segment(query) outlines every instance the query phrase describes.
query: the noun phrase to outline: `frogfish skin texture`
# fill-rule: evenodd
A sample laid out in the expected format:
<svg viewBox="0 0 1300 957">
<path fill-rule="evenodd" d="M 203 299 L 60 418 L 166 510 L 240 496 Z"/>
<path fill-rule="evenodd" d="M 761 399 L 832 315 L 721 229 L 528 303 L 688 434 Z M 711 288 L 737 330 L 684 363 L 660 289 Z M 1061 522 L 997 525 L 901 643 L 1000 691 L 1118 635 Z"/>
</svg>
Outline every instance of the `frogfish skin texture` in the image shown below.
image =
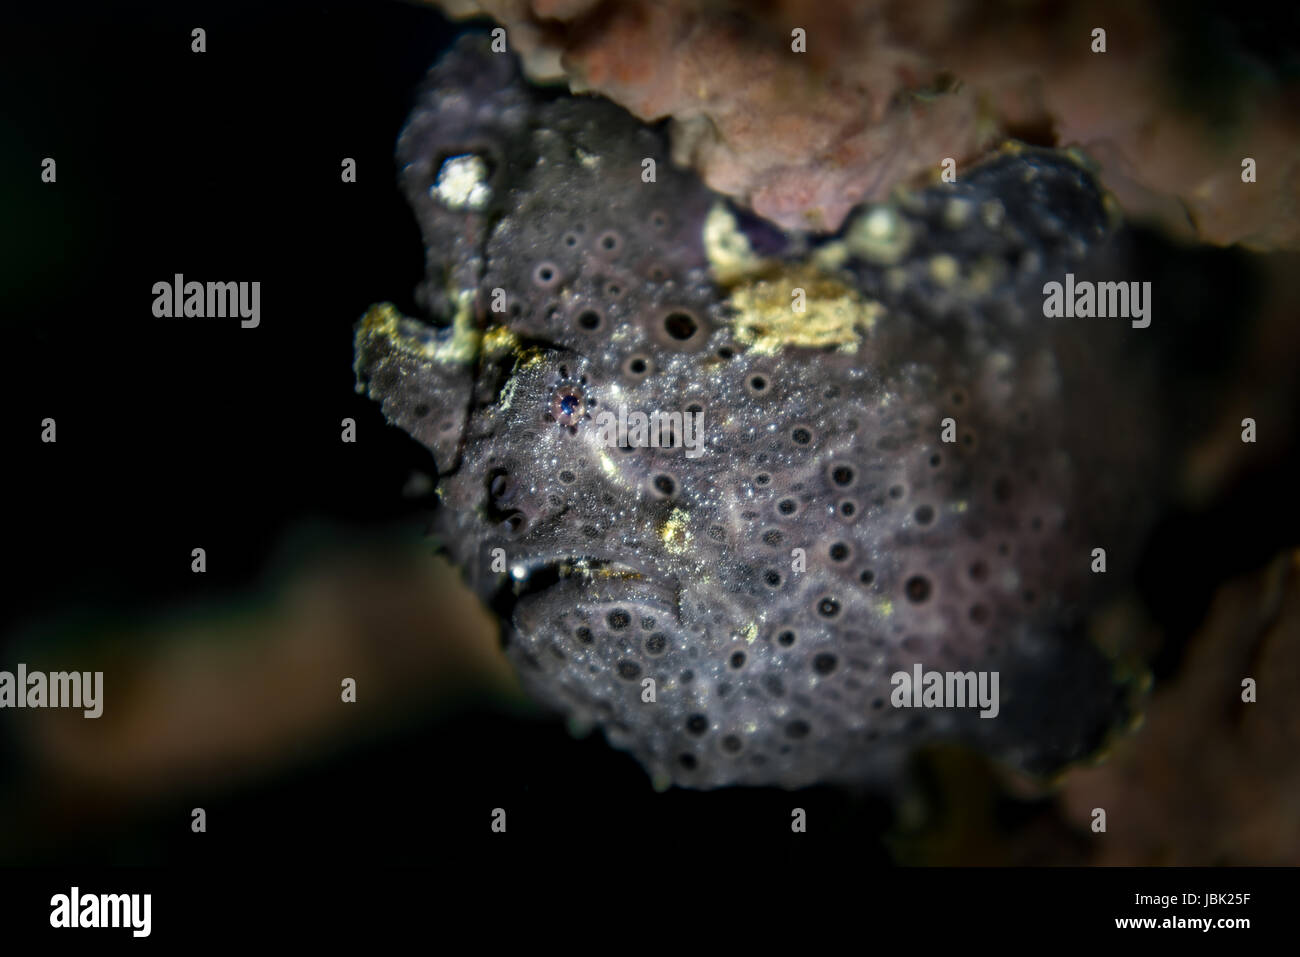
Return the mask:
<svg viewBox="0 0 1300 957">
<path fill-rule="evenodd" d="M 379 304 L 356 327 L 357 388 L 381 403 L 386 417 L 431 451 L 439 475 L 435 536 L 501 621 L 506 650 L 533 695 L 635 755 L 658 786 L 802 785 L 887 779 L 918 746 L 958 742 L 1028 772 L 1047 772 L 1094 752 L 1127 714 L 1126 680 L 1088 637 L 1089 614 L 1125 578 L 1161 479 L 1150 381 L 1130 349 L 1137 331 L 1122 319 L 1045 319 L 1043 283 L 1103 268 L 1114 232 L 1103 197 L 1085 169 L 1062 153 L 1010 148 L 959 178 L 856 213 L 834 237 L 785 233 L 730 206 L 669 160 L 665 137 L 602 99 L 561 96 L 524 85 L 511 58 L 466 36 L 434 68 L 398 144 L 401 178 L 428 248 L 421 321 Z M 921 671 L 998 673 L 998 709 L 986 718 L 977 707 L 899 707 L 893 675 Z M 694 454 L 681 443 L 609 445 L 600 413 L 703 415 Z"/>
</svg>

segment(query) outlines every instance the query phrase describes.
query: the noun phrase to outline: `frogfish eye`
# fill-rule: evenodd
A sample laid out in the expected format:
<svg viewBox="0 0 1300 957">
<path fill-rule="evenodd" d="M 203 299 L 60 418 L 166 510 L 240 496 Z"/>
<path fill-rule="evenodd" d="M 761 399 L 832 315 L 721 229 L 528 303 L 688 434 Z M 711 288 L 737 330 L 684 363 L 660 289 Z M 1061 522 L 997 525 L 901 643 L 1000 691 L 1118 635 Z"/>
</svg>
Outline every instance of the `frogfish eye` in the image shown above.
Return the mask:
<svg viewBox="0 0 1300 957">
<path fill-rule="evenodd" d="M 588 417 L 589 402 L 584 389 L 578 384 L 570 380 L 559 383 L 555 389 L 551 400 L 549 417 L 554 419 L 559 425 L 573 432 L 580 421 Z"/>
</svg>

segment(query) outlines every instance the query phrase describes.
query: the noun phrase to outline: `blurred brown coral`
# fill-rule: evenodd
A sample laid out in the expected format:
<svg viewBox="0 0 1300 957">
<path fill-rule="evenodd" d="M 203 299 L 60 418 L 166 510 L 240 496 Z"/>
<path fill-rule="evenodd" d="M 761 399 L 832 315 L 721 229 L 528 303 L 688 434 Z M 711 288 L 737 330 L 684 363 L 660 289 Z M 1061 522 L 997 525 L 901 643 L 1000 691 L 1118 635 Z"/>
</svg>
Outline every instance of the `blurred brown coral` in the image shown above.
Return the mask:
<svg viewBox="0 0 1300 957">
<path fill-rule="evenodd" d="M 1205 624 L 1189 651 L 1179 680 L 1155 693 L 1142 731 L 1119 746 L 1111 760 L 1101 767 L 1071 771 L 1061 793 L 1066 816 L 1084 830 L 1094 808 L 1107 809 L 1107 832 L 1094 835 L 1092 863 L 1149 865 L 1300 864 L 1300 769 L 1294 758 L 1300 751 L 1300 717 L 1292 705 L 1300 688 L 1300 553 L 1279 556 L 1266 570 L 1221 588 Z M 1258 682 L 1258 701 L 1242 702 L 1242 680 L 1250 676 Z"/>
<path fill-rule="evenodd" d="M 1005 136 L 1031 131 L 1059 146 L 1079 145 L 1099 163 L 1103 179 L 1130 213 L 1156 219 L 1175 232 L 1222 244 L 1239 242 L 1256 249 L 1300 247 L 1300 140 L 1294 123 L 1296 88 L 1258 83 L 1243 95 L 1230 132 L 1207 110 L 1177 102 L 1171 64 L 1186 54 L 1153 3 L 1020 1 L 990 4 L 964 0 L 919 4 L 896 0 L 829 0 L 812 6 L 791 0 L 745 5 L 707 0 L 440 0 L 453 17 L 486 12 L 508 28 L 511 45 L 535 80 L 567 79 L 574 89 L 601 92 L 645 120 L 673 119 L 675 160 L 696 167 L 708 183 L 784 227 L 834 230 L 857 202 L 885 197 L 894 186 L 937 171 L 946 156 L 966 163 Z M 1241 183 L 1241 160 L 1256 159 L 1259 182 Z M 1107 30 L 1107 52 L 1092 53 L 1092 30 Z M 796 28 L 806 31 L 807 53 L 793 53 L 791 35 Z"/>
</svg>

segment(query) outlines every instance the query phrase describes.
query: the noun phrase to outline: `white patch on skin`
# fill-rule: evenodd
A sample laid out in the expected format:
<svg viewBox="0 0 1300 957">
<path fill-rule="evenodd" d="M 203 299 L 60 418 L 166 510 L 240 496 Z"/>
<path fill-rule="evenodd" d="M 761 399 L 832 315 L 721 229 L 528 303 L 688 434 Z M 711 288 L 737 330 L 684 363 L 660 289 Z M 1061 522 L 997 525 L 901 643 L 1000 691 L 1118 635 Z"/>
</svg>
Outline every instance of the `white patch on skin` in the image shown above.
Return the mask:
<svg viewBox="0 0 1300 957">
<path fill-rule="evenodd" d="M 438 199 L 450 208 L 482 210 L 491 198 L 491 190 L 486 183 L 487 167 L 481 157 L 471 154 L 447 158 L 439 171 L 433 190 Z"/>
</svg>

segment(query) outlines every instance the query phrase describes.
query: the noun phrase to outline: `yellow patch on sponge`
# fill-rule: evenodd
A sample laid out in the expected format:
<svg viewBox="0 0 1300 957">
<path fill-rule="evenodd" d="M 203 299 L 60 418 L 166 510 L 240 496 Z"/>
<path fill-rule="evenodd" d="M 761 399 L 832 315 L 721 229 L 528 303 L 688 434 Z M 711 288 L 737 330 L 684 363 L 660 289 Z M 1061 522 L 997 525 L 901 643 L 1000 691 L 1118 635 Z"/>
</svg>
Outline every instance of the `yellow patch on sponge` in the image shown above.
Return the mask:
<svg viewBox="0 0 1300 957">
<path fill-rule="evenodd" d="M 389 340 L 397 351 L 416 357 L 444 363 L 464 364 L 475 360 L 480 350 L 482 334 L 476 327 L 473 316 L 474 291 L 468 290 L 458 294 L 455 301 L 456 307 L 451 336 L 443 337 L 441 332 L 404 316 L 390 303 L 382 303 L 371 307 L 362 320 L 360 335 L 368 337 L 377 337 Z"/>
<path fill-rule="evenodd" d="M 884 313 L 883 306 L 862 296 L 848 285 L 810 266 L 802 265 L 739 285 L 732 290 L 729 303 L 736 313 L 733 323 L 736 340 L 757 353 L 772 354 L 785 347 L 823 348 L 832 346 L 846 352 L 855 351 L 864 335 Z"/>
<path fill-rule="evenodd" d="M 754 252 L 748 239 L 740 229 L 736 218 L 723 201 L 719 200 L 712 207 L 706 217 L 703 229 L 703 242 L 713 276 L 721 285 L 730 285 L 747 277 L 763 272 L 770 264 Z"/>
<path fill-rule="evenodd" d="M 671 553 L 677 555 L 685 553 L 688 549 L 692 536 L 687 526 L 688 516 L 686 512 L 676 507 L 665 522 L 660 527 L 659 532 L 666 549 Z"/>
</svg>

